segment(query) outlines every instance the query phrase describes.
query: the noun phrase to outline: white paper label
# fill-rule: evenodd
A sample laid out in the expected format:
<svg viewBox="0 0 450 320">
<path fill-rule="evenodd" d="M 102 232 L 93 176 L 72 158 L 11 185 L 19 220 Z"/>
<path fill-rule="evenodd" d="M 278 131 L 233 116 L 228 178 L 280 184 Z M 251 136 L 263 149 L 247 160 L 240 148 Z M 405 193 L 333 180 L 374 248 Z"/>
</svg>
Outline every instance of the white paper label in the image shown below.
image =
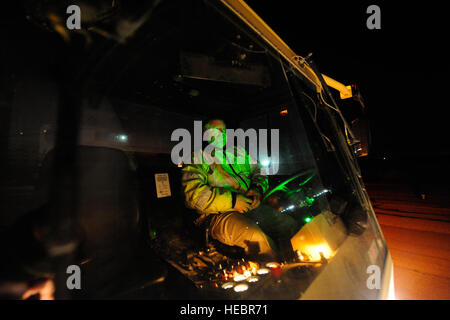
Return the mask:
<svg viewBox="0 0 450 320">
<path fill-rule="evenodd" d="M 159 174 L 155 174 L 155 180 L 156 186 L 157 198 L 167 197 L 171 196 L 171 193 L 169 179 L 168 173 L 157 173 Z"/>
</svg>

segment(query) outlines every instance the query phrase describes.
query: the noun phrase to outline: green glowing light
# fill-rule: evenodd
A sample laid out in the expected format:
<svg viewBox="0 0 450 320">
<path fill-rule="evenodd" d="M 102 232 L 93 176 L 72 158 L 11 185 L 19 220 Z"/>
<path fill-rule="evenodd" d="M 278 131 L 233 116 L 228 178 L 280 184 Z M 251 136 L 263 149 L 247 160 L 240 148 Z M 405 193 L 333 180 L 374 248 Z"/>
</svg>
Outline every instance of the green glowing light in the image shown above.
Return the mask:
<svg viewBox="0 0 450 320">
<path fill-rule="evenodd" d="M 311 218 L 309 217 L 307 217 L 303 220 L 307 223 L 311 221 Z"/>
</svg>

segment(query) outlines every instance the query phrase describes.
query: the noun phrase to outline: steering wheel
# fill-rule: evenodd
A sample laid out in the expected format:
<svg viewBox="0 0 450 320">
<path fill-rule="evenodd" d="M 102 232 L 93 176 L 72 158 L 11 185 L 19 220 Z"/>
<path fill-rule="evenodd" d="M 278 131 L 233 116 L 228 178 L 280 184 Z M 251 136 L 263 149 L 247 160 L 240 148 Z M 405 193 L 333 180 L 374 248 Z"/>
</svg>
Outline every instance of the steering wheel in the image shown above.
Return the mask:
<svg viewBox="0 0 450 320">
<path fill-rule="evenodd" d="M 289 189 L 286 185 L 292 181 L 299 178 L 307 176 L 307 178 L 302 181 L 299 185 L 299 187 L 300 187 L 304 185 L 308 182 L 314 177 L 316 173 L 316 169 L 308 169 L 300 171 L 300 172 L 293 175 L 273 188 L 264 196 L 263 200 L 264 200 L 272 194 L 277 191 L 290 192 L 288 193 L 295 192 L 300 189 L 293 190 Z"/>
</svg>

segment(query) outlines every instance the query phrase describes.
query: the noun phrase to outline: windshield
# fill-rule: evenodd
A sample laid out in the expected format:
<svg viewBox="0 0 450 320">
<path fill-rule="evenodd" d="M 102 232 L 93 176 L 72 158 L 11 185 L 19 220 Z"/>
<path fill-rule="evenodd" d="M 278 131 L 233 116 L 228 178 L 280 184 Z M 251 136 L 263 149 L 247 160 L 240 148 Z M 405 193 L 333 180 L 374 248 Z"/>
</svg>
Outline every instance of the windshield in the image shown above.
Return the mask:
<svg viewBox="0 0 450 320">
<path fill-rule="evenodd" d="M 78 166 L 75 176 L 78 198 L 74 200 L 78 221 L 84 229 L 80 256 L 89 270 L 103 270 L 103 262 L 89 269 L 89 260 L 115 252 L 118 261 L 124 241 L 130 243 L 132 229 L 143 233 L 148 251 L 152 251 L 184 280 L 169 291 L 202 298 L 257 299 L 340 298 L 377 298 L 378 291 L 367 287 L 367 268 L 373 264 L 383 268 L 386 255 L 386 247 L 358 173 L 357 165 L 344 139 L 340 117 L 324 104 L 310 85 L 289 68 L 289 64 L 253 32 L 231 15 L 224 15 L 214 7 L 195 0 L 162 4 L 153 9 L 141 27 L 120 44 L 113 38 L 100 33 L 92 35 L 93 51 L 80 63 L 86 71 L 78 97 L 82 112 L 72 120 L 79 123 L 77 142 Z M 52 202 L 51 179 L 45 178 L 56 167 L 53 158 L 58 141 L 58 132 L 71 129 L 59 125 L 56 111 L 58 98 L 64 100 L 48 49 L 31 45 L 37 52 L 31 63 L 36 70 L 24 69 L 11 89 L 20 88 L 40 77 L 41 88 L 32 100 L 46 102 L 33 104 L 17 95 L 9 100 L 10 129 L 2 133 L 8 145 L 7 179 L 2 180 L 3 211 L 2 224 L 6 231 L 22 217 Z M 236 144 L 225 152 L 231 155 L 241 152 L 255 161 L 217 164 L 195 163 L 195 151 L 205 152 L 209 140 L 202 134 L 215 123 L 218 119 L 228 141 Z M 89 276 L 88 286 L 100 286 L 97 276 Z M 119 201 L 114 207 L 110 200 Z"/>
</svg>

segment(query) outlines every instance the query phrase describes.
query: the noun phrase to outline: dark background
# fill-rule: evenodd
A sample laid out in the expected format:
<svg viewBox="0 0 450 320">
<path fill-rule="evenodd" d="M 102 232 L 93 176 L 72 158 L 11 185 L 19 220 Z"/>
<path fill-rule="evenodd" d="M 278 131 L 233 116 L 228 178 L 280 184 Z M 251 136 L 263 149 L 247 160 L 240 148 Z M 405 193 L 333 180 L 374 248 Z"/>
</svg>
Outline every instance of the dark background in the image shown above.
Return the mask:
<svg viewBox="0 0 450 320">
<path fill-rule="evenodd" d="M 289 1 L 285 0 L 270 2 L 250 0 L 246 1 L 298 55 L 305 56 L 311 52 L 321 72 L 347 85 L 356 84 L 362 93 L 371 123 L 372 140 L 371 158 L 399 158 L 448 157 L 450 153 L 447 112 L 449 106 L 447 93 L 448 51 L 445 47 L 448 37 L 447 13 L 441 2 L 424 2 L 396 1 L 392 3 L 360 1 L 356 2 Z M 370 4 L 377 4 L 381 10 L 381 30 L 369 30 L 366 26 L 366 21 L 369 16 L 366 11 Z"/>
</svg>

